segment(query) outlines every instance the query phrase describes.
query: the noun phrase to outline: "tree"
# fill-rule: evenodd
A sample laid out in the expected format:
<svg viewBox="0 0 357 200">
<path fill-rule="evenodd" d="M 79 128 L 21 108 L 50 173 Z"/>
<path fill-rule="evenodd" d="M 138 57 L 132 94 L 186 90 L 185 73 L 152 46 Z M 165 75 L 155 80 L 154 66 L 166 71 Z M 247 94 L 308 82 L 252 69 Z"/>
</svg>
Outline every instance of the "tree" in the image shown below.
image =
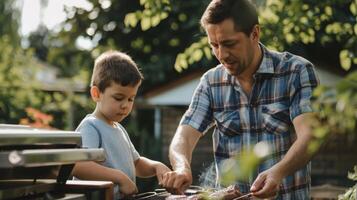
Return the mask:
<svg viewBox="0 0 357 200">
<path fill-rule="evenodd" d="M 0 1 L 0 8 L 3 12 L 0 13 L 0 22 L 1 26 L 0 33 L 0 49 L 1 53 L 0 58 L 0 123 L 11 123 L 15 124 L 19 123 L 21 119 L 27 116 L 30 117 L 25 111 L 29 108 L 37 109 L 44 113 L 55 114 L 55 119 L 51 125 L 57 128 L 64 129 L 66 125 L 65 118 L 62 116 L 66 115 L 69 105 L 70 105 L 65 93 L 57 92 L 52 92 L 50 93 L 43 90 L 43 83 L 38 80 L 38 73 L 42 65 L 45 65 L 35 58 L 32 49 L 23 49 L 20 45 L 20 40 L 21 38 L 18 32 L 18 26 L 19 12 L 18 7 L 15 6 L 15 1 L 4 0 L 6 1 Z M 76 103 L 82 102 L 78 100 Z"/>
<path fill-rule="evenodd" d="M 19 19 L 20 14 L 18 10 L 14 9 L 15 7 L 15 1 L 8 0 L 4 0 L 0 2 L 0 14 L 1 12 L 0 18 L 0 22 L 1 26 L 0 31 L 0 37 L 2 37 L 6 35 L 8 38 L 8 42 L 12 45 L 16 46 L 20 45 L 20 37 L 18 33 L 19 23 L 18 19 Z"/>
<path fill-rule="evenodd" d="M 201 1 L 189 1 L 184 3 L 176 2 L 170 4 L 170 14 L 153 29 L 149 29 L 144 31 L 138 27 L 126 26 L 125 23 L 132 23 L 131 20 L 126 19 L 126 14 L 130 13 L 142 8 L 138 1 L 121 0 L 117 1 L 100 1 L 90 0 L 90 8 L 66 8 L 68 15 L 68 19 L 64 22 L 62 31 L 54 38 L 56 42 L 61 44 L 59 48 L 66 49 L 71 48 L 83 51 L 77 44 L 76 41 L 87 39 L 94 45 L 86 51 L 92 56 L 84 58 L 93 60 L 100 53 L 109 48 L 117 49 L 129 53 L 138 64 L 142 70 L 145 77 L 145 81 L 141 89 L 145 90 L 150 87 L 167 81 L 180 75 L 174 69 L 175 55 L 184 50 L 185 46 L 191 43 L 201 36 L 196 33 L 199 33 L 198 18 L 204 7 Z M 67 61 L 60 64 L 63 66 L 69 66 L 68 57 L 73 57 L 73 55 L 79 55 L 77 51 L 68 55 L 60 54 L 62 61 L 65 57 Z M 210 67 L 207 63 L 213 61 L 203 60 L 195 66 L 188 70 L 194 70 L 200 67 L 205 66 Z M 91 70 L 91 65 L 86 66 L 82 65 L 80 69 Z M 53 48 L 50 48 L 49 57 L 53 54 Z M 58 48 L 54 48 L 56 52 Z M 145 26 L 146 23 L 141 23 Z"/>
<path fill-rule="evenodd" d="M 0 39 L 0 51 L 2 52 L 0 56 L 0 83 L 1 81 L 0 89 L 0 119 L 2 123 L 17 123 L 19 118 L 24 117 L 24 109 L 28 106 L 37 101 L 36 94 L 34 88 L 37 84 L 30 80 L 35 80 L 35 70 L 31 67 L 31 63 L 28 62 L 31 58 L 31 54 L 23 52 L 19 47 L 13 46 L 8 36 L 2 36 Z"/>
</svg>

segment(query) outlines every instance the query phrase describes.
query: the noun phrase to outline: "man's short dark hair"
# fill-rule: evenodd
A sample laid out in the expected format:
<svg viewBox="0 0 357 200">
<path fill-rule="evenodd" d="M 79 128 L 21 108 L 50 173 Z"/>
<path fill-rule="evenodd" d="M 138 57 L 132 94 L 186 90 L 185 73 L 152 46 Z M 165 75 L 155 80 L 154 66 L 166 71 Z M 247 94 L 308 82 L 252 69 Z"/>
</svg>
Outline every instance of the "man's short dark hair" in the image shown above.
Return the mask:
<svg viewBox="0 0 357 200">
<path fill-rule="evenodd" d="M 255 25 L 259 24 L 257 11 L 255 5 L 249 0 L 212 0 L 206 9 L 204 13 L 201 18 L 201 26 L 205 29 L 208 24 L 216 24 L 220 23 L 226 19 L 230 18 L 233 19 L 235 26 L 235 30 L 243 32 L 249 36 Z"/>
<path fill-rule="evenodd" d="M 130 56 L 124 53 L 117 51 L 111 51 L 113 50 L 102 53 L 95 61 L 91 82 L 91 86 L 96 86 L 99 88 L 100 92 L 104 92 L 106 88 L 110 86 L 112 82 L 114 82 L 123 86 L 129 86 L 127 85 L 136 86 L 142 79 L 143 81 L 143 76 L 136 64 L 131 58 Z"/>
</svg>

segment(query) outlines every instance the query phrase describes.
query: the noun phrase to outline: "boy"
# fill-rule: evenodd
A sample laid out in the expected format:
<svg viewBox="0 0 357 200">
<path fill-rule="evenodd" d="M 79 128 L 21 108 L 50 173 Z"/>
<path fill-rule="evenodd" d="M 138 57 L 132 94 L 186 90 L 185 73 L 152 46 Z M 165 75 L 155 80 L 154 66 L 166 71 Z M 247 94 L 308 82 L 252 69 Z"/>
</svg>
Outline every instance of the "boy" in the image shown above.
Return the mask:
<svg viewBox="0 0 357 200">
<path fill-rule="evenodd" d="M 135 96 L 143 78 L 143 76 L 134 62 L 128 55 L 117 51 L 109 51 L 102 54 L 96 59 L 92 76 L 90 93 L 92 98 L 96 103 L 96 107 L 93 113 L 86 116 L 82 121 L 76 130 L 80 132 L 82 136 L 82 146 L 89 148 L 104 148 L 106 155 L 106 160 L 101 165 L 94 162 L 81 162 L 75 165 L 73 171 L 73 175 L 79 179 L 94 180 L 104 180 L 111 181 L 118 185 L 115 189 L 115 198 L 131 195 L 138 192 L 135 183 L 135 176 L 148 177 L 156 175 L 160 184 L 163 174 L 171 170 L 165 165 L 160 162 L 155 161 L 140 156 L 131 142 L 126 130 L 119 124 L 131 112 Z"/>
</svg>

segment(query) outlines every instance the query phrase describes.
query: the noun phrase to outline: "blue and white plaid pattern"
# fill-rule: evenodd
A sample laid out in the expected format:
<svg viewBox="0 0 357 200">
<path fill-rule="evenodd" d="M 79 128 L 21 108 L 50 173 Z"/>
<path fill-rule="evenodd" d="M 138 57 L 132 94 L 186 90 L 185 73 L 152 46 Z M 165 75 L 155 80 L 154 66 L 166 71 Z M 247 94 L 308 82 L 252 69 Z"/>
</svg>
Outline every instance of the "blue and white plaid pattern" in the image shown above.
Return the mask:
<svg viewBox="0 0 357 200">
<path fill-rule="evenodd" d="M 312 91 L 318 84 L 318 80 L 311 63 L 304 58 L 285 52 L 281 53 L 268 50 L 260 43 L 263 53 L 263 59 L 259 68 L 254 76 L 255 83 L 249 97 L 244 93 L 238 81 L 225 70 L 223 66 L 219 65 L 205 73 L 202 77 L 199 85 L 196 90 L 189 108 L 183 117 L 180 123 L 189 125 L 203 133 L 214 125 L 213 142 L 215 161 L 219 172 L 221 172 L 222 162 L 240 153 L 244 148 L 254 146 L 257 142 L 265 141 L 270 145 L 271 153 L 267 159 L 261 163 L 253 176 L 246 183 L 236 182 L 243 193 L 247 193 L 256 176 L 261 172 L 271 167 L 282 159 L 295 140 L 296 135 L 292 128 L 292 120 L 300 114 L 312 111 L 311 102 Z M 310 163 L 294 174 L 285 178 L 281 186 L 279 195 L 277 199 L 308 199 L 310 184 Z"/>
</svg>

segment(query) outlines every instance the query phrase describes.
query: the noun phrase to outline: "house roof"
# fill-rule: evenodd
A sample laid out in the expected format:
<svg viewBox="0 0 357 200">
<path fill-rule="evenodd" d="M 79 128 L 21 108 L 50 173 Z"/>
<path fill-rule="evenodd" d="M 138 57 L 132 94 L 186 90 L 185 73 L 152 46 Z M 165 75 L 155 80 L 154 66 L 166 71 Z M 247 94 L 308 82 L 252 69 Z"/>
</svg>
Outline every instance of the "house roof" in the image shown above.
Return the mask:
<svg viewBox="0 0 357 200">
<path fill-rule="evenodd" d="M 190 104 L 193 93 L 199 82 L 200 78 L 203 74 L 203 70 L 198 72 L 195 72 L 182 77 L 167 84 L 158 87 L 151 90 L 143 95 L 143 99 L 145 103 L 149 105 L 160 106 L 187 106 Z M 341 77 L 321 67 L 316 67 L 316 72 L 319 78 L 322 85 L 331 86 L 335 85 L 341 78 Z"/>
<path fill-rule="evenodd" d="M 37 80 L 41 83 L 40 88 L 41 90 L 48 91 L 70 92 L 85 92 L 87 88 L 87 83 L 86 85 L 85 81 L 71 79 L 69 78 L 60 78 L 58 77 L 58 73 L 59 73 L 57 68 L 51 65 L 36 58 L 34 58 L 35 64 L 37 68 L 36 77 Z"/>
<path fill-rule="evenodd" d="M 204 72 L 200 71 L 198 72 L 194 72 L 177 79 L 166 84 L 153 89 L 143 95 L 144 100 L 147 104 L 152 105 L 173 105 L 184 106 L 189 105 L 192 96 L 195 89 L 199 82 L 200 78 Z"/>
</svg>

